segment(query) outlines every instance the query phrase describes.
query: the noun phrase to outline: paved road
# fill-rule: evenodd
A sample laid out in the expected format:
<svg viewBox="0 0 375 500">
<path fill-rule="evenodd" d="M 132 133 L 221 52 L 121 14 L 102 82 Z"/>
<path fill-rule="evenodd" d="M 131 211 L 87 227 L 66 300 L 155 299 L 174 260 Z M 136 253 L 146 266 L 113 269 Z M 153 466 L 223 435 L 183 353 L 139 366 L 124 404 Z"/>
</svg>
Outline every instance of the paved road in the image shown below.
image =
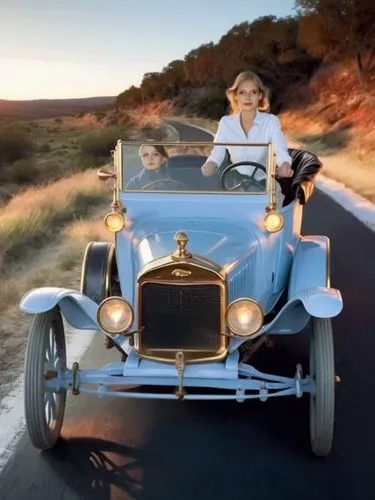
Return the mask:
<svg viewBox="0 0 375 500">
<path fill-rule="evenodd" d="M 81 396 L 70 403 L 67 412 L 62 441 L 54 451 L 42 454 L 31 447 L 26 436 L 21 440 L 15 454 L 0 477 L 0 500 L 88 499 L 193 500 L 201 499 L 227 500 L 231 498 L 238 500 L 311 500 L 369 500 L 375 497 L 375 415 L 374 406 L 375 384 L 375 330 L 373 326 L 375 269 L 374 263 L 375 236 L 353 217 L 321 193 L 315 193 L 305 210 L 304 234 L 327 234 L 331 239 L 332 261 L 332 285 L 341 289 L 345 303 L 343 314 L 334 321 L 337 371 L 343 382 L 337 389 L 336 435 L 333 452 L 328 458 L 319 461 L 309 454 L 307 400 L 279 399 L 265 403 L 255 401 L 244 404 L 231 403 L 122 401 Z M 264 364 L 273 362 L 292 367 L 297 359 L 306 359 L 306 345 L 304 337 L 294 337 L 292 343 L 288 338 L 274 349 L 264 353 Z M 99 339 L 90 349 L 85 360 L 104 362 L 115 353 L 102 353 Z M 183 139 L 207 140 L 201 134 L 180 126 Z"/>
</svg>

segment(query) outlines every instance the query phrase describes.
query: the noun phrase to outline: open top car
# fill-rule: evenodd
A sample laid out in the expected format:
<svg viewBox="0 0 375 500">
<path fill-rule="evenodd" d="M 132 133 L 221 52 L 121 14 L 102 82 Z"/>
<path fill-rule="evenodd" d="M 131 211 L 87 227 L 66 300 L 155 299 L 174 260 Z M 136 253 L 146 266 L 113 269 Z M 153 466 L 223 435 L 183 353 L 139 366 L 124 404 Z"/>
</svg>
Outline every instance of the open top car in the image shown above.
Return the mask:
<svg viewBox="0 0 375 500">
<path fill-rule="evenodd" d="M 104 225 L 115 234 L 115 242 L 89 242 L 83 259 L 81 290 L 45 287 L 29 291 L 21 300 L 21 309 L 35 315 L 29 335 L 25 369 L 25 415 L 31 441 L 37 448 L 50 448 L 56 443 L 63 421 L 67 391 L 132 398 L 194 399 L 243 401 L 252 398 L 266 401 L 269 397 L 310 395 L 310 445 L 315 455 L 324 456 L 330 452 L 333 440 L 335 376 L 331 318 L 339 314 L 343 306 L 340 292 L 330 286 L 329 241 L 326 236 L 304 236 L 300 234 L 304 206 L 313 192 L 315 178 L 322 165 L 316 156 L 306 151 L 291 150 L 293 178 L 278 180 L 272 144 L 237 144 L 248 151 L 243 162 L 231 164 L 227 159 L 213 176 L 203 177 L 201 168 L 214 143 L 134 143 L 119 140 L 113 153 L 114 169 L 102 168 L 97 173 L 101 180 L 113 182 L 112 210 L 105 216 Z M 257 349 L 279 335 L 297 335 L 307 327 L 311 327 L 309 373 L 304 375 L 300 364 L 293 368 L 294 377 L 262 372 L 257 368 Z M 65 337 L 62 317 L 76 330 L 95 330 L 104 335 L 105 345 L 120 350 L 118 361 L 88 370 L 82 370 L 76 361 L 71 368 L 66 365 Z"/>
</svg>

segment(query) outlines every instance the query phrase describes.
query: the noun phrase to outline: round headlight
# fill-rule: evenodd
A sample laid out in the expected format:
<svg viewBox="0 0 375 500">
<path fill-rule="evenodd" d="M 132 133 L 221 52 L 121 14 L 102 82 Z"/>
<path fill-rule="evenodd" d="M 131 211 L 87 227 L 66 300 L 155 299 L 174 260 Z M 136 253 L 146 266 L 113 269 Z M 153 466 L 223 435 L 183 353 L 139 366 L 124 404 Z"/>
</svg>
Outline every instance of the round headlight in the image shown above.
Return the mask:
<svg viewBox="0 0 375 500">
<path fill-rule="evenodd" d="M 125 222 L 124 218 L 122 214 L 118 212 L 111 212 L 106 215 L 104 222 L 106 229 L 111 232 L 117 232 L 121 231 L 124 227 L 125 226 Z"/>
<path fill-rule="evenodd" d="M 284 224 L 284 220 L 282 214 L 278 212 L 274 211 L 272 211 L 267 214 L 266 215 L 264 219 L 264 226 L 266 230 L 267 231 L 271 233 L 277 232 L 281 230 L 282 229 Z"/>
<path fill-rule="evenodd" d="M 261 308 L 254 300 L 245 298 L 247 299 L 239 299 L 231 303 L 228 308 L 226 314 L 226 319 L 227 325 L 232 333 L 239 336 L 248 336 L 257 332 L 261 327 L 263 323 L 263 312 Z"/>
<path fill-rule="evenodd" d="M 118 334 L 127 330 L 131 326 L 134 317 L 132 308 L 128 302 L 121 298 L 117 297 L 109 297 L 102 302 L 99 307 L 97 313 L 97 319 L 101 328 L 108 333 L 113 334 Z"/>
</svg>

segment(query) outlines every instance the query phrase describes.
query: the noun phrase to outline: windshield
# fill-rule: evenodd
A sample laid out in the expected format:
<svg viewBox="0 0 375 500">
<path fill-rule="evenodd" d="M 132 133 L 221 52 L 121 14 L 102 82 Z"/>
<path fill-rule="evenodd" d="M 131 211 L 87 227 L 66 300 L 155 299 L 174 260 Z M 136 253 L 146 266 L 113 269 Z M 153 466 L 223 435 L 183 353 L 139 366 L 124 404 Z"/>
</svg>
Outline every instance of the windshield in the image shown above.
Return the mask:
<svg viewBox="0 0 375 500">
<path fill-rule="evenodd" d="M 268 176 L 272 159 L 272 148 L 270 144 L 226 143 L 158 143 L 152 142 L 140 143 L 119 141 L 118 146 L 120 154 L 115 156 L 118 160 L 121 171 L 121 189 L 125 191 L 140 192 L 169 192 L 230 193 L 267 194 L 270 176 Z M 203 175 L 201 168 L 215 151 L 215 158 L 222 158 L 220 165 L 213 164 L 212 169 L 207 175 Z"/>
</svg>

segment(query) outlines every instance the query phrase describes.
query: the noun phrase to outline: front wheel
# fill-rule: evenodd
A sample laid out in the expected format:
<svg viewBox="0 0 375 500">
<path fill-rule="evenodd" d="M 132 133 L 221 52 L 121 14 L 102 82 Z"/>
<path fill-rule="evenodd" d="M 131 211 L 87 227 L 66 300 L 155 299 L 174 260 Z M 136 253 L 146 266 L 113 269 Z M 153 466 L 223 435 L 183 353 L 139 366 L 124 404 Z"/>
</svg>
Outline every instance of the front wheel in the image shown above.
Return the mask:
<svg viewBox="0 0 375 500">
<path fill-rule="evenodd" d="M 318 456 L 326 456 L 330 453 L 332 446 L 334 427 L 335 401 L 335 382 L 334 349 L 332 327 L 330 319 L 312 317 L 312 333 L 310 341 L 310 375 L 315 384 L 315 393 L 310 394 L 310 440 L 313 453 Z"/>
<path fill-rule="evenodd" d="M 60 389 L 57 393 L 47 388 L 45 383 L 48 379 L 61 376 L 66 369 L 66 348 L 64 327 L 60 310 L 56 307 L 50 311 L 36 315 L 33 320 L 29 334 L 26 353 L 24 376 L 24 396 L 25 418 L 29 436 L 34 447 L 41 449 L 50 449 L 55 445 L 59 437 L 64 418 L 66 399 L 66 389 Z"/>
</svg>

